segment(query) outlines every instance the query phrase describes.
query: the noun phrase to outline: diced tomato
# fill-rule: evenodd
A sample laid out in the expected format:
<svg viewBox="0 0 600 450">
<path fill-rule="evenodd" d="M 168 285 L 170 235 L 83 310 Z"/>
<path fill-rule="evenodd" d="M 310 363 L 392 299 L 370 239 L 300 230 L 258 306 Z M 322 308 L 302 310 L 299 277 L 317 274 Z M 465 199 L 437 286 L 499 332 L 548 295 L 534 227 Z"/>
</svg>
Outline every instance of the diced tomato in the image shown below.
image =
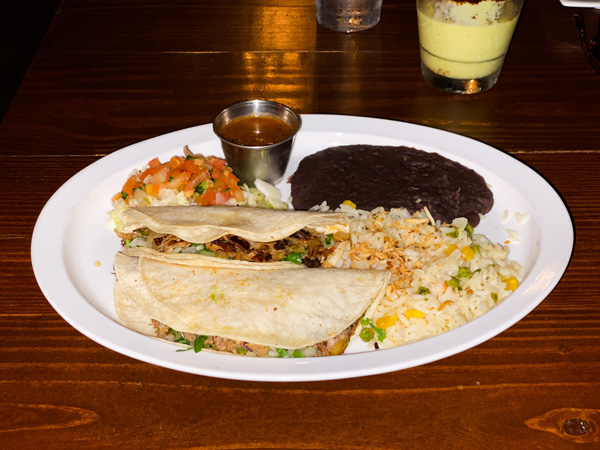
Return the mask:
<svg viewBox="0 0 600 450">
<path fill-rule="evenodd" d="M 187 172 L 179 171 L 176 171 L 167 173 L 167 181 L 163 182 L 163 187 L 170 189 L 174 189 L 180 191 L 186 184 L 191 177 L 191 173 Z"/>
<path fill-rule="evenodd" d="M 204 181 L 210 178 L 210 175 L 206 169 L 199 173 L 193 175 L 186 184 L 184 190 L 184 197 L 190 197 L 194 194 L 196 186 Z"/>
<path fill-rule="evenodd" d="M 231 197 L 231 196 L 227 194 L 231 191 L 226 191 L 228 192 L 217 192 L 215 198 L 215 205 L 222 205 L 227 203 L 227 202 Z"/>
<path fill-rule="evenodd" d="M 202 170 L 201 167 L 194 163 L 194 159 L 188 159 L 186 160 L 185 160 L 181 167 L 183 171 L 184 170 L 188 172 L 194 173 L 198 173 Z"/>
<path fill-rule="evenodd" d="M 229 186 L 233 185 L 237 185 L 237 184 L 239 180 L 231 171 L 227 171 L 227 170 L 222 172 L 221 179 Z"/>
<path fill-rule="evenodd" d="M 148 162 L 148 166 L 151 167 L 151 168 L 160 166 L 161 164 L 158 158 L 154 158 L 150 161 Z"/>
<path fill-rule="evenodd" d="M 127 192 L 131 191 L 137 184 L 136 176 L 135 175 L 131 175 L 123 186 L 122 191 Z"/>
<path fill-rule="evenodd" d="M 230 187 L 232 197 L 238 202 L 243 202 L 244 200 L 244 196 L 242 191 L 239 186 L 235 185 L 235 186 Z"/>
<path fill-rule="evenodd" d="M 215 158 L 217 157 L 213 158 L 212 158 L 208 161 L 214 170 L 216 168 L 222 171 L 224 166 L 226 165 L 226 160 L 219 158 Z"/>
<path fill-rule="evenodd" d="M 167 174 L 168 177 L 176 177 L 181 175 L 182 174 L 186 173 L 190 175 L 191 177 L 191 174 L 180 169 L 173 169 L 175 170 L 168 171 Z"/>
<path fill-rule="evenodd" d="M 223 178 L 223 174 L 221 170 L 217 168 L 213 168 L 211 172 L 211 178 L 213 178 L 215 180 L 222 180 Z"/>
<path fill-rule="evenodd" d="M 236 201 L 240 202 L 244 200 L 244 197 L 242 192 L 238 185 L 239 179 L 230 171 L 223 171 L 223 180 L 226 185 L 226 187 L 230 189 L 231 193 L 230 195 L 236 199 Z"/>
<path fill-rule="evenodd" d="M 195 186 L 190 182 L 188 182 L 185 187 L 183 191 L 184 193 L 184 197 L 188 198 L 193 196 L 193 195 L 195 191 Z"/>
<path fill-rule="evenodd" d="M 141 183 L 137 180 L 135 175 L 131 175 L 128 179 L 122 188 L 121 192 L 114 197 L 116 200 L 120 197 L 123 198 L 123 193 L 125 193 L 125 201 L 128 202 L 128 198 L 133 195 L 133 190 L 136 188 L 141 187 Z"/>
<path fill-rule="evenodd" d="M 162 172 L 166 175 L 168 168 L 162 165 L 158 166 L 150 167 L 143 172 L 140 176 L 140 181 L 145 182 L 147 177 L 152 176 L 154 176 Z"/>
<path fill-rule="evenodd" d="M 179 168 L 184 164 L 185 160 L 184 158 L 178 156 L 174 156 L 170 159 L 169 163 L 169 167 L 171 170 L 175 170 Z"/>
<path fill-rule="evenodd" d="M 159 195 L 160 189 L 161 186 L 158 184 L 148 183 L 145 188 L 146 192 L 149 196 L 151 196 L 155 197 Z"/>
<path fill-rule="evenodd" d="M 216 196 L 216 191 L 213 189 L 207 189 L 204 193 L 200 194 L 196 197 L 195 198 L 195 202 L 199 205 L 206 206 L 215 204 Z"/>
<path fill-rule="evenodd" d="M 222 180 L 216 180 L 214 181 L 215 189 L 218 192 L 224 192 L 227 188 L 228 187 L 226 183 Z"/>
</svg>

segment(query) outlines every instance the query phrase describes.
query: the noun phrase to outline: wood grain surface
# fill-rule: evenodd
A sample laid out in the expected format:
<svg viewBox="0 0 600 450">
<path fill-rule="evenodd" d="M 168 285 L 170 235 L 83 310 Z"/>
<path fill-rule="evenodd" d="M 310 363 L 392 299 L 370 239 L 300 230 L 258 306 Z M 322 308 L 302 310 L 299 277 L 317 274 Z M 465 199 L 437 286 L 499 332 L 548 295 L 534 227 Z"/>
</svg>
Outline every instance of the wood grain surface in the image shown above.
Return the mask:
<svg viewBox="0 0 600 450">
<path fill-rule="evenodd" d="M 0 312 L 0 448 L 62 449 L 67 448 L 327 449 L 600 449 L 600 98 L 600 78 L 587 63 L 574 26 L 573 13 L 581 13 L 594 34 L 599 15 L 591 9 L 564 8 L 557 0 L 528 0 L 497 85 L 488 92 L 470 96 L 450 95 L 427 86 L 421 79 L 415 2 L 385 0 L 379 26 L 350 36 L 318 27 L 312 0 L 170 0 L 64 0 L 0 127 L 0 187 L 4 194 L 0 207 L 1 279 Z M 31 266 L 30 243 L 36 219 L 46 201 L 69 178 L 98 159 L 132 143 L 191 126 L 211 122 L 220 109 L 233 101 L 255 97 L 279 100 L 304 113 L 363 115 L 422 124 L 472 137 L 511 154 L 546 178 L 562 196 L 571 213 L 577 236 L 572 260 L 561 282 L 537 308 L 508 330 L 475 348 L 437 362 L 393 373 L 335 381 L 292 383 L 243 382 L 190 375 L 133 360 L 85 338 L 54 311 L 37 286 Z"/>
</svg>

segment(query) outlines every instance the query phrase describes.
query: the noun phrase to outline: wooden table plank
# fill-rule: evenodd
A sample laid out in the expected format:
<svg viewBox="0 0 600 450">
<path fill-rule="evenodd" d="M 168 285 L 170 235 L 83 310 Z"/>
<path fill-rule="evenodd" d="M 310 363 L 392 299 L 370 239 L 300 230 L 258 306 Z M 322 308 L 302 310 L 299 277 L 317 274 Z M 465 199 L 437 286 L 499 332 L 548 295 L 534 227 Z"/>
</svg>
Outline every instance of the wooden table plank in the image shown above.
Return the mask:
<svg viewBox="0 0 600 450">
<path fill-rule="evenodd" d="M 10 154 L 79 155 L 106 154 L 132 143 L 179 129 L 211 122 L 223 106 L 243 98 L 268 98 L 284 102 L 302 113 L 328 113 L 373 116 L 423 124 L 466 135 L 511 152 L 597 151 L 600 134 L 592 109 L 590 92 L 597 86 L 597 80 L 583 78 L 577 91 L 561 86 L 565 77 L 565 72 L 552 73 L 552 64 L 544 66 L 548 73 L 541 81 L 534 73 L 517 73 L 506 70 L 495 89 L 476 97 L 449 97 L 422 84 L 416 58 L 408 68 L 398 55 L 392 54 L 385 58 L 369 53 L 362 53 L 354 58 L 343 55 L 306 54 L 260 55 L 245 63 L 243 54 L 198 55 L 172 54 L 117 56 L 63 57 L 36 63 L 36 71 L 26 79 L 18 94 L 18 100 L 6 115 L 3 126 L 5 148 Z M 329 69 L 333 64 L 345 74 L 339 79 Z M 231 64 L 247 67 L 234 74 L 229 70 Z M 45 99 L 43 108 L 36 108 L 36 98 Z M 207 95 L 206 85 L 211 85 L 211 96 Z M 249 71 L 250 64 L 257 71 Z"/>
<path fill-rule="evenodd" d="M 313 31 L 299 30 L 292 34 L 332 40 L 324 50 L 289 37 L 286 49 L 273 49 L 268 43 L 251 41 L 252 31 L 244 30 L 247 10 L 213 5 L 220 18 L 228 17 L 237 33 L 217 47 L 209 38 L 217 32 L 168 27 L 178 33 L 170 37 L 160 33 L 148 34 L 153 43 L 164 43 L 165 48 L 155 48 L 128 25 L 137 22 L 150 28 L 164 22 L 165 8 L 133 4 L 131 8 L 111 8 L 89 5 L 71 8 L 65 3 L 19 92 L 17 100 L 5 118 L 4 134 L 9 151 L 19 154 L 25 152 L 19 141 L 26 125 L 29 135 L 35 138 L 27 150 L 36 154 L 77 154 L 91 151 L 105 154 L 132 143 L 184 127 L 210 122 L 222 107 L 241 98 L 269 98 L 279 100 L 305 113 L 331 113 L 375 116 L 424 124 L 467 135 L 508 151 L 597 151 L 600 134 L 595 118 L 595 97 L 589 94 L 597 87 L 597 78 L 580 51 L 571 11 L 556 4 L 548 5 L 553 13 L 541 17 L 526 8 L 497 87 L 478 96 L 451 96 L 427 87 L 420 78 L 418 47 L 396 43 L 414 41 L 415 24 L 403 16 L 414 16 L 413 7 L 392 5 L 387 15 L 406 26 L 381 25 L 369 33 L 350 35 L 323 30 L 306 17 L 293 22 L 304 28 L 309 21 Z M 206 5 L 190 7 L 184 2 L 171 10 L 171 16 L 202 13 Z M 74 22 L 87 31 L 78 39 L 73 39 Z M 43 108 L 32 107 L 40 96 L 45 99 Z M 313 11 L 312 3 L 304 1 L 301 9 Z M 393 30 L 394 36 L 380 36 L 381 30 Z M 181 37 L 197 35 L 199 44 Z M 577 75 L 577 88 L 566 81 Z M 112 28 L 98 19 L 105 15 Z M 102 43 L 103 48 L 91 47 L 93 42 Z M 143 12 L 153 16 L 135 19 Z M 107 38 L 117 40 L 106 45 Z"/>
</svg>

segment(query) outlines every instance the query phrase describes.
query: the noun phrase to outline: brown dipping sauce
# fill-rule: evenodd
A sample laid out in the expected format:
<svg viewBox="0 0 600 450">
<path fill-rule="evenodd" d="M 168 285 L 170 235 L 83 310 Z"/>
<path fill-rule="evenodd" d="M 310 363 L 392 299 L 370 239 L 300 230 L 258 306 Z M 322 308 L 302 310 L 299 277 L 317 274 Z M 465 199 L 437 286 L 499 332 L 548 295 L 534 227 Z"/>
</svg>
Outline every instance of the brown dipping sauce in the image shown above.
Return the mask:
<svg viewBox="0 0 600 450">
<path fill-rule="evenodd" d="M 220 135 L 224 138 L 236 144 L 246 146 L 266 146 L 281 142 L 290 137 L 294 134 L 294 129 L 286 122 L 278 118 L 270 116 L 247 116 L 235 119 L 225 125 L 220 131 Z"/>
</svg>

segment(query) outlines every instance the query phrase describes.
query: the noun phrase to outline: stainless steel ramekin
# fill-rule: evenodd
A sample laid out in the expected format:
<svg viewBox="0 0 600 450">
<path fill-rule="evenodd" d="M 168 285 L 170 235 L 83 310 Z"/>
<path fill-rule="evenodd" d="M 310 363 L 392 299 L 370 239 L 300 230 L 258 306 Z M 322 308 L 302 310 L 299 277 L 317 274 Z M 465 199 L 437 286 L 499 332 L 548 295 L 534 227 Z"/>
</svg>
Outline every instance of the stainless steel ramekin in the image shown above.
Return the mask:
<svg viewBox="0 0 600 450">
<path fill-rule="evenodd" d="M 286 170 L 297 133 L 301 126 L 301 117 L 290 108 L 278 102 L 263 100 L 238 101 L 227 107 L 217 115 L 213 123 L 213 129 L 216 135 L 220 138 L 224 154 L 227 161 L 241 181 L 247 183 L 250 187 L 254 187 L 254 182 L 257 178 L 275 185 L 282 180 Z M 274 144 L 263 146 L 246 146 L 237 144 L 222 137 L 220 133 L 224 126 L 235 119 L 248 116 L 268 116 L 281 119 L 291 126 L 294 132 L 289 138 Z"/>
</svg>

